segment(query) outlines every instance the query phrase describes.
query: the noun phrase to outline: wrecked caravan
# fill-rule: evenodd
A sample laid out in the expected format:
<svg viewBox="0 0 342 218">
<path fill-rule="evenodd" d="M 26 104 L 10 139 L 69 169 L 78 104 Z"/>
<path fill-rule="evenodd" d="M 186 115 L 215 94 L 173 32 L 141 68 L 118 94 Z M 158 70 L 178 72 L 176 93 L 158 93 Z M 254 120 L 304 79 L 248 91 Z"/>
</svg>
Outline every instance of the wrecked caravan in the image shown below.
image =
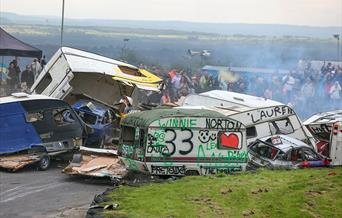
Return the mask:
<svg viewBox="0 0 342 218">
<path fill-rule="evenodd" d="M 300 121 L 294 110 L 287 106 L 279 102 L 254 96 L 231 92 L 225 91 L 216 90 L 194 95 L 190 95 L 185 98 L 181 104 L 184 107 L 198 108 L 200 107 L 204 108 L 208 107 L 212 110 L 218 111 L 228 117 L 239 121 L 246 125 L 247 139 L 248 144 L 260 138 L 277 134 L 282 134 L 302 141 L 314 147 L 315 141 L 311 134 Z"/>
<path fill-rule="evenodd" d="M 16 93 L 11 96 L 0 98 L 0 167 L 6 168 L 14 171 L 23 167 L 26 165 L 37 162 L 42 170 L 47 169 L 50 163 L 50 156 L 61 154 L 71 150 L 78 146 L 82 145 L 85 135 L 83 123 L 67 103 L 63 101 L 42 95 L 29 95 L 25 93 Z"/>
<path fill-rule="evenodd" d="M 331 158 L 331 165 L 342 165 L 342 110 L 333 111 L 329 112 L 315 114 L 304 122 L 304 124 L 309 130 L 319 141 L 316 146 L 317 146 L 317 151 L 325 156 Z"/>
<path fill-rule="evenodd" d="M 155 110 L 140 112 L 132 114 L 122 120 L 122 130 L 119 148 L 120 157 L 123 161 L 129 170 L 145 172 L 154 175 L 173 175 L 177 176 L 214 174 L 222 172 L 228 173 L 245 170 L 247 162 L 247 151 L 245 126 L 241 122 L 228 118 L 217 112 L 208 110 L 186 109 L 155 109 Z"/>
<path fill-rule="evenodd" d="M 108 105 L 112 105 L 119 102 L 123 95 L 132 96 L 135 87 L 148 90 L 158 90 L 158 86 L 160 85 L 161 79 L 145 70 L 136 67 L 132 65 L 95 54 L 67 47 L 61 47 L 52 57 L 46 65 L 33 85 L 30 91 L 40 94 L 53 97 L 64 100 L 70 104 L 74 103 L 80 99 L 90 99 Z"/>
</svg>

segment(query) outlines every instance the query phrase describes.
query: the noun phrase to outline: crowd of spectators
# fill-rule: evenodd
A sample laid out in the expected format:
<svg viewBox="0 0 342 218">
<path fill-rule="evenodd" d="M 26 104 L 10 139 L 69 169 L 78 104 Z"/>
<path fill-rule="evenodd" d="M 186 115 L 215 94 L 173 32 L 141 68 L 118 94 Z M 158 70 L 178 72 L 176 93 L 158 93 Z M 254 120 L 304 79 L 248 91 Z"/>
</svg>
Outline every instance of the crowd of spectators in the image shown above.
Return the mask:
<svg viewBox="0 0 342 218">
<path fill-rule="evenodd" d="M 25 70 L 21 70 L 19 63 L 19 59 L 17 57 L 9 63 L 7 67 L 3 65 L 1 66 L 0 79 L 0 97 L 6 96 L 14 92 L 28 92 L 44 66 L 46 64 L 45 57 L 40 59 L 34 58 L 32 63 L 25 66 Z"/>
<path fill-rule="evenodd" d="M 302 118 L 306 118 L 314 113 L 338 109 L 342 109 L 342 66 L 330 63 L 325 64 L 319 69 L 312 67 L 309 61 L 304 68 L 292 70 L 285 74 L 280 74 L 278 71 L 270 74 L 255 74 L 247 72 L 239 75 L 235 82 L 230 82 L 218 78 L 204 71 L 199 70 L 194 72 L 173 69 L 164 74 L 160 68 L 153 66 L 148 70 L 164 79 L 163 87 L 161 87 L 162 92 L 158 94 L 153 94 L 154 102 L 162 104 L 171 104 L 175 103 L 181 98 L 189 94 L 205 92 L 211 90 L 224 90 L 257 96 L 278 101 L 291 106 Z M 2 68 L 0 80 L 1 84 L 0 91 L 0 96 L 5 96 L 13 92 L 28 92 L 31 87 L 38 76 L 42 68 L 46 63 L 44 57 L 41 59 L 34 59 L 31 64 L 26 65 L 25 70 L 21 71 L 17 57 L 10 62 L 7 69 Z M 147 69 L 146 65 L 139 65 L 140 68 Z"/>
<path fill-rule="evenodd" d="M 170 70 L 164 77 L 164 86 L 160 100 L 160 104 L 175 103 L 183 96 L 193 93 L 197 93 L 217 89 L 230 91 L 257 96 L 278 101 L 290 106 L 304 119 L 315 113 L 320 112 L 338 109 L 342 109 L 342 68 L 338 65 L 334 65 L 330 63 L 325 64 L 319 69 L 314 69 L 309 62 L 304 69 L 298 69 L 292 70 L 285 74 L 276 73 L 260 76 L 260 74 L 256 76 L 246 73 L 240 76 L 238 80 L 234 82 L 230 82 L 220 81 L 209 74 L 205 72 L 199 72 L 193 73 L 182 70 Z"/>
</svg>

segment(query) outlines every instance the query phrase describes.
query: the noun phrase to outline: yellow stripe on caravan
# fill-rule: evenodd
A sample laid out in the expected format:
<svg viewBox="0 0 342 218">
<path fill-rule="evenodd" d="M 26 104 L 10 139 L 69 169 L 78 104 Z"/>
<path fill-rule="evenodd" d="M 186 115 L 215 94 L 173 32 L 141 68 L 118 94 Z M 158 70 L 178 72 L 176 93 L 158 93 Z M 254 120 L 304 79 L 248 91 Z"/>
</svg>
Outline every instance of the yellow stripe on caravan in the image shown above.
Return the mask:
<svg viewBox="0 0 342 218">
<path fill-rule="evenodd" d="M 126 74 L 116 69 L 116 76 L 111 77 L 115 80 L 123 81 L 128 82 L 135 84 L 153 87 L 158 87 L 159 83 L 163 80 L 162 79 L 147 71 L 143 69 L 139 69 L 139 72 L 144 76 L 135 76 Z"/>
</svg>

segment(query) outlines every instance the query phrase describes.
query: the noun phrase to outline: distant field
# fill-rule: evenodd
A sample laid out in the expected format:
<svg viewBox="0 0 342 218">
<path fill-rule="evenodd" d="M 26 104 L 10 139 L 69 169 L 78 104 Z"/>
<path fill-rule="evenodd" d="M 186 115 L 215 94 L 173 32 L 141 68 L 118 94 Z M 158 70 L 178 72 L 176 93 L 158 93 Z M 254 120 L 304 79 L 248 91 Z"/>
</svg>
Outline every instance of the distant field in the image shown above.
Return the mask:
<svg viewBox="0 0 342 218">
<path fill-rule="evenodd" d="M 105 212 L 105 216 L 150 217 L 341 217 L 342 211 L 342 168 L 334 168 L 332 169 L 311 169 L 287 171 L 260 171 L 256 173 L 244 173 L 239 175 L 219 176 L 210 176 L 186 177 L 177 181 L 160 184 L 151 184 L 140 187 L 135 187 L 121 186 L 108 195 L 111 200 L 105 204 L 119 203 L 119 209 Z"/>
<path fill-rule="evenodd" d="M 82 34 L 98 36 L 109 37 L 127 37 L 150 38 L 170 39 L 195 40 L 219 40 L 223 41 L 232 40 L 264 41 L 266 40 L 297 41 L 309 41 L 332 42 L 335 40 L 333 39 L 327 39 L 317 38 L 298 36 L 269 36 L 237 35 L 223 35 L 206 33 L 196 32 L 190 32 L 170 30 L 163 30 L 141 29 L 106 27 L 97 27 L 91 26 L 87 27 L 81 26 L 65 26 L 65 34 L 75 33 Z M 30 25 L 17 24 L 13 24 L 9 25 L 2 25 L 9 33 L 36 35 L 48 35 L 59 34 L 60 28 L 59 26 Z"/>
<path fill-rule="evenodd" d="M 247 67 L 255 67 L 277 69 L 294 69 L 300 59 L 311 60 L 335 60 L 336 56 L 336 41 L 333 37 L 327 38 L 319 38 L 300 36 L 280 35 L 276 36 L 264 35 L 247 35 L 237 34 L 233 35 L 215 34 L 199 32 L 134 28 L 95 26 L 70 26 L 66 24 L 64 29 L 63 46 L 68 46 L 81 49 L 99 54 L 116 59 L 121 59 L 135 65 L 142 63 L 149 65 L 156 65 L 166 69 L 173 68 L 188 68 L 195 70 L 206 65 L 234 66 Z M 60 46 L 60 27 L 51 25 L 7 24 L 1 26 L 7 31 L 20 39 L 41 49 L 42 49 L 48 60 Z M 210 57 L 201 58 L 199 55 L 192 57 L 187 54 L 188 49 L 196 51 L 208 50 L 211 51 Z"/>
</svg>

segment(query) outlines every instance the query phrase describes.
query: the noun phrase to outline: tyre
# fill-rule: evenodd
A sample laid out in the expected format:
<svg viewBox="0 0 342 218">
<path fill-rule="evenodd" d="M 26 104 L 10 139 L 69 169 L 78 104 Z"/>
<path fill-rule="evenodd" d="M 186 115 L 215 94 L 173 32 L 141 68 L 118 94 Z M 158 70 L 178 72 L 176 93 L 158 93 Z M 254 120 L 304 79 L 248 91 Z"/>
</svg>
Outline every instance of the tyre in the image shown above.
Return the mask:
<svg viewBox="0 0 342 218">
<path fill-rule="evenodd" d="M 188 176 L 195 176 L 199 175 L 199 172 L 196 170 L 190 170 L 186 171 L 185 175 Z"/>
<path fill-rule="evenodd" d="M 50 165 L 50 157 L 48 155 L 44 155 L 40 160 L 38 163 L 38 169 L 43 171 L 48 169 Z"/>
</svg>

